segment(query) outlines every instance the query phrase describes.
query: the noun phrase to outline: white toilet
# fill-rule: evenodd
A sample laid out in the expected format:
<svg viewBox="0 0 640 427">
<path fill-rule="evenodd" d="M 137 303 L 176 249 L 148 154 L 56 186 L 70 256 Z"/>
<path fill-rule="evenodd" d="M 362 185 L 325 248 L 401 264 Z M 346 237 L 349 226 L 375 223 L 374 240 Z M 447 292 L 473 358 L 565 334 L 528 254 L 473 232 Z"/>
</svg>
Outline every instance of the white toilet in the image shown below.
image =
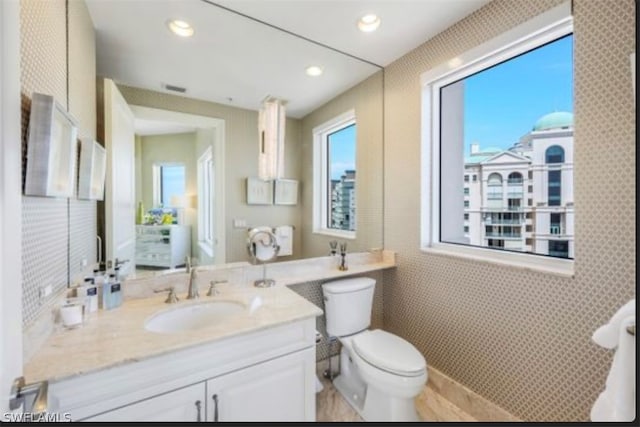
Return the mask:
<svg viewBox="0 0 640 427">
<path fill-rule="evenodd" d="M 329 282 L 322 285 L 324 300 L 327 332 L 330 337 L 337 337 L 343 346 L 340 355 L 340 373 L 332 382 L 341 394 L 362 417 L 366 421 L 419 421 L 415 407 L 414 398 L 420 393 L 427 380 L 426 361 L 420 352 L 409 342 L 393 334 L 380 330 L 367 330 L 370 325 L 375 280 L 368 278 L 353 278 Z"/>
</svg>

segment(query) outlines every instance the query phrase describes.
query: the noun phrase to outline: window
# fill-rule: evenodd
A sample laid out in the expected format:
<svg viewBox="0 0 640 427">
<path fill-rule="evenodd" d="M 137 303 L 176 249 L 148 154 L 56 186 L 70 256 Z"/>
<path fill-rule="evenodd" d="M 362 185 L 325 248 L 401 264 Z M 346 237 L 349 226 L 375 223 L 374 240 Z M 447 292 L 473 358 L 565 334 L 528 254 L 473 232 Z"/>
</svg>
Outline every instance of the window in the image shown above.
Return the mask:
<svg viewBox="0 0 640 427">
<path fill-rule="evenodd" d="M 525 246 L 524 225 L 530 233 L 543 234 L 548 212 L 541 211 L 537 216 L 525 211 L 525 204 L 531 207 L 549 205 L 574 198 L 570 189 L 561 199 L 561 178 L 568 179 L 564 171 L 573 167 L 571 152 L 567 151 L 573 142 L 573 32 L 570 6 L 563 4 L 423 74 L 422 123 L 422 245 L 425 250 L 480 258 L 565 273 L 572 273 L 573 264 L 551 259 L 544 241 Z M 490 213 L 483 215 L 477 223 L 468 223 L 468 234 L 462 223 L 466 206 L 464 186 L 468 180 L 462 170 L 477 169 L 480 183 L 478 211 Z M 566 253 L 571 253 L 573 242 L 571 235 Z M 545 195 L 545 180 L 551 190 Z M 489 251 L 485 248 L 495 248 L 501 251 Z"/>
<path fill-rule="evenodd" d="M 469 207 L 469 202 L 470 201 L 466 200 L 464 202 L 464 207 L 467 208 Z"/>
<path fill-rule="evenodd" d="M 469 175 L 466 175 L 465 173 L 464 178 L 464 182 L 469 182 Z"/>
<path fill-rule="evenodd" d="M 561 206 L 561 170 L 550 170 L 548 173 L 548 206 Z"/>
<path fill-rule="evenodd" d="M 547 149 L 545 155 L 546 164 L 564 163 L 564 150 L 562 147 L 555 145 L 557 146 L 552 146 Z"/>
<path fill-rule="evenodd" d="M 464 226 L 464 232 L 467 233 L 469 232 L 469 226 Z"/>
<path fill-rule="evenodd" d="M 176 206 L 184 199 L 185 193 L 185 166 L 181 164 L 162 163 L 164 164 L 153 164 L 153 202 L 155 207 L 167 207 Z"/>
<path fill-rule="evenodd" d="M 550 216 L 550 234 L 555 234 L 557 235 L 562 233 L 562 214 L 558 213 L 551 213 Z"/>
<path fill-rule="evenodd" d="M 550 240 L 549 243 L 549 251 L 548 249 L 549 256 L 555 257 L 568 258 L 569 256 L 569 246 L 568 241 L 556 240 Z"/>
<path fill-rule="evenodd" d="M 213 160 L 212 147 L 209 147 L 199 158 L 197 164 L 198 207 L 198 244 L 210 257 L 214 256 L 215 239 L 214 234 L 214 165 Z"/>
<path fill-rule="evenodd" d="M 469 215 L 470 214 L 466 213 L 464 215 L 464 220 L 468 220 L 469 219 Z"/>
<path fill-rule="evenodd" d="M 469 188 L 467 187 L 464 188 L 464 193 L 465 195 L 469 195 Z"/>
<path fill-rule="evenodd" d="M 350 111 L 314 129 L 314 207 L 313 214 L 314 232 L 348 238 L 355 238 L 357 197 L 356 152 L 357 147 L 355 113 Z"/>
<path fill-rule="evenodd" d="M 477 175 L 475 174 L 473 174 L 472 181 L 475 182 L 477 181 Z"/>
</svg>

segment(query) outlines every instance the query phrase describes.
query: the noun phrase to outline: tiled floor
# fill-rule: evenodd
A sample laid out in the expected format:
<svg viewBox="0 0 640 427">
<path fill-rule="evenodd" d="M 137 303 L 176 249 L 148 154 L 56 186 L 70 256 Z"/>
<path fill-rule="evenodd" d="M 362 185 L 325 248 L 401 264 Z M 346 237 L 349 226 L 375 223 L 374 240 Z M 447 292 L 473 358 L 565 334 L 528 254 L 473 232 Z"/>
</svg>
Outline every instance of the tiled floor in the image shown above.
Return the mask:
<svg viewBox="0 0 640 427">
<path fill-rule="evenodd" d="M 326 368 L 326 363 L 320 362 L 317 366 L 318 377 L 321 381 L 324 387 L 322 391 L 316 394 L 316 421 L 321 422 L 352 421 L 363 421 L 361 417 L 356 412 L 339 393 L 332 384 L 329 379 L 323 377 L 322 373 Z M 416 405 L 419 416 L 424 421 L 476 421 L 474 418 L 444 398 L 427 385 L 416 399 Z"/>
</svg>

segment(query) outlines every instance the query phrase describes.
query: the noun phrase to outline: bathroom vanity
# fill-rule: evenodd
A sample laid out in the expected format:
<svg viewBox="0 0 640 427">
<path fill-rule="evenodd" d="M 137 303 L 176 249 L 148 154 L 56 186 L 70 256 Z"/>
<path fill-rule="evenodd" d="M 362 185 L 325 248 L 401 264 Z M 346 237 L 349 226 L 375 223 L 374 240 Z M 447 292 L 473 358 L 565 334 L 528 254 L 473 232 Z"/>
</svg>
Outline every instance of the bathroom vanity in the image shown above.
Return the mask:
<svg viewBox="0 0 640 427">
<path fill-rule="evenodd" d="M 25 365 L 24 375 L 28 383 L 49 381 L 49 412 L 70 413 L 71 420 L 228 421 L 315 421 L 316 318 L 324 313 L 319 307 L 290 289 L 288 285 L 346 277 L 396 267 L 395 253 L 387 251 L 348 254 L 349 271 L 338 271 L 335 257 L 321 257 L 270 264 L 265 271 L 277 286 L 257 289 L 252 283 L 263 275 L 263 267 L 240 263 L 199 268 L 196 275 L 200 299 L 187 300 L 189 274 L 178 271 L 125 281 L 123 287 L 125 298 L 123 305 L 113 310 L 93 312 L 81 328 L 69 330 L 60 329 L 52 334 Z M 174 287 L 179 300 L 175 303 L 166 303 L 168 287 Z M 208 297 L 209 283 L 222 278 L 227 282 L 216 284 L 216 291 Z"/>
<path fill-rule="evenodd" d="M 51 336 L 43 348 L 25 367 L 25 375 L 29 381 L 49 380 L 49 412 L 70 413 L 73 421 L 114 421 L 118 420 L 151 421 L 315 421 L 315 317 L 323 313 L 319 308 L 285 287 L 261 289 L 224 285 L 219 295 L 171 304 L 164 304 L 165 295 L 126 301 L 120 309 L 99 312 L 78 330 L 61 331 Z M 151 332 L 144 327 L 149 320 L 171 311 L 198 308 L 215 302 L 234 303 L 242 306 L 243 310 L 222 316 L 204 326 L 186 322 L 182 330 L 167 332 Z"/>
</svg>

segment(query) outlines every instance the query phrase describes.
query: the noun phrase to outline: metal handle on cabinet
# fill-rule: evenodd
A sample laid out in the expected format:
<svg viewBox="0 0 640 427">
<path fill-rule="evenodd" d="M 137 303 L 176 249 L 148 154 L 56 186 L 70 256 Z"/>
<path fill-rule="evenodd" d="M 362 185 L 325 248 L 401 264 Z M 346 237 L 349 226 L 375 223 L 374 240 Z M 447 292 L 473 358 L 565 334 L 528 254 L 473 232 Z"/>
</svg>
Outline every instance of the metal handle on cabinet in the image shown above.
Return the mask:
<svg viewBox="0 0 640 427">
<path fill-rule="evenodd" d="M 219 418 L 218 413 L 218 395 L 216 394 L 215 393 L 212 397 L 212 398 L 214 402 L 214 422 L 218 422 Z"/>
<path fill-rule="evenodd" d="M 201 401 L 199 400 L 198 399 L 195 403 L 195 405 L 197 409 L 197 422 L 201 422 Z"/>
</svg>

